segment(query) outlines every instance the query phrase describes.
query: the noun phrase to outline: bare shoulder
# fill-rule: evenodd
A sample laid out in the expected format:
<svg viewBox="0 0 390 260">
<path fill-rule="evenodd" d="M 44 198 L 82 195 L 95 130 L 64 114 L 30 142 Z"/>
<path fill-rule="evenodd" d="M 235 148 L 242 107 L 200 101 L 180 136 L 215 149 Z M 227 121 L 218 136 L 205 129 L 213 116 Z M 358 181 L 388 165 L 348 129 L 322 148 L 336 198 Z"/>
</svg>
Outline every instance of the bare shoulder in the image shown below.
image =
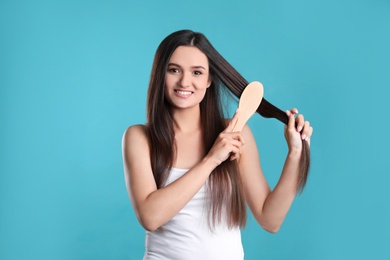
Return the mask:
<svg viewBox="0 0 390 260">
<path fill-rule="evenodd" d="M 126 184 L 130 197 L 135 208 L 136 208 L 141 198 L 146 198 L 147 194 L 156 189 L 156 186 L 151 166 L 150 157 L 150 150 L 147 131 L 147 127 L 144 125 L 134 125 L 127 128 L 123 134 L 122 145 L 122 152 L 124 167 L 124 172 Z"/>
<path fill-rule="evenodd" d="M 123 138 L 127 138 L 125 139 L 132 138 L 146 138 L 147 136 L 147 128 L 146 126 L 141 124 L 136 124 L 138 125 L 133 125 L 127 128 L 124 133 Z"/>
<path fill-rule="evenodd" d="M 147 132 L 147 128 L 145 125 L 137 124 L 138 125 L 133 125 L 127 128 L 124 133 L 123 135 L 122 142 L 123 148 L 131 147 L 135 147 L 139 148 L 144 147 L 149 147 L 148 142 Z"/>
<path fill-rule="evenodd" d="M 241 132 L 244 138 L 249 136 L 252 137 L 253 135 L 250 127 L 246 124 L 245 124 Z"/>
</svg>

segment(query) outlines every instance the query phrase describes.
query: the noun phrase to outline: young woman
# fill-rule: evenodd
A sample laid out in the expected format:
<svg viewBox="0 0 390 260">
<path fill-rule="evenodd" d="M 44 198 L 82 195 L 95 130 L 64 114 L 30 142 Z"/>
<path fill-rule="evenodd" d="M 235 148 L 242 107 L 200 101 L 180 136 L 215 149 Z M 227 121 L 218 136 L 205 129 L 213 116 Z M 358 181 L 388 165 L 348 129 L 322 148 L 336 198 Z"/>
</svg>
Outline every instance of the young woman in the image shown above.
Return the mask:
<svg viewBox="0 0 390 260">
<path fill-rule="evenodd" d="M 295 108 L 285 112 L 289 119 L 285 132 L 285 136 L 288 146 L 288 152 L 279 182 L 272 192 L 261 170 L 258 151 L 255 140 L 249 127 L 245 126 L 241 132 L 231 132 L 237 117 L 226 120 L 221 108 L 220 94 L 223 87 L 231 91 L 238 86 L 243 88 L 247 83 L 237 71 L 216 51 L 203 34 L 185 30 L 173 33 L 164 39 L 157 49 L 152 69 L 147 102 L 147 124 L 130 126 L 125 132 L 123 138 L 123 155 L 126 184 L 133 207 L 140 224 L 146 229 L 146 251 L 143 259 L 243 259 L 244 255 L 241 242 L 240 229 L 245 225 L 247 204 L 259 224 L 266 230 L 273 233 L 278 231 L 296 195 L 303 141 L 309 143 L 313 128 Z"/>
</svg>

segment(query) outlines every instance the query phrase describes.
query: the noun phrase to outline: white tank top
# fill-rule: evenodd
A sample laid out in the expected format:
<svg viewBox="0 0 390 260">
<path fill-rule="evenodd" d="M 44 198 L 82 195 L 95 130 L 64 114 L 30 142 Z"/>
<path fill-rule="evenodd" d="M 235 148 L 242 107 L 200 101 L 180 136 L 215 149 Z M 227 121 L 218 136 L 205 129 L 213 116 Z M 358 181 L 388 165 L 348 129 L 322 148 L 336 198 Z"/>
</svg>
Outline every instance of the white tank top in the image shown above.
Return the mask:
<svg viewBox="0 0 390 260">
<path fill-rule="evenodd" d="M 199 191 L 186 205 L 180 212 L 169 221 L 163 225 L 163 229 L 152 232 L 147 231 L 145 244 L 146 250 L 144 260 L 214 260 L 243 260 L 244 254 L 241 239 L 240 228 L 229 229 L 223 222 L 217 226 L 212 230 L 209 228 L 206 209 L 206 189 L 205 184 Z M 167 185 L 174 181 L 187 172 L 188 170 L 172 168 L 166 183 Z"/>
</svg>

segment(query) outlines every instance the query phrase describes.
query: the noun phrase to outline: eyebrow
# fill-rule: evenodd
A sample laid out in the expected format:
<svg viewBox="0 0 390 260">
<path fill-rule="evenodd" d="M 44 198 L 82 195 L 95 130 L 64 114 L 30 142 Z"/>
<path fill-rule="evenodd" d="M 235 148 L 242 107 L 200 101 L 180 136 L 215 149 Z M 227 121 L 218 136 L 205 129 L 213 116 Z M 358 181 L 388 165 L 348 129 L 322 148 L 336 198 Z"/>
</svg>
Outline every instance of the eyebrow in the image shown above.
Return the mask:
<svg viewBox="0 0 390 260">
<path fill-rule="evenodd" d="M 195 66 L 191 66 L 191 68 L 200 69 L 206 70 L 205 67 L 201 66 L 202 65 L 199 65 Z M 169 63 L 168 66 L 173 66 L 182 67 L 178 64 L 174 63 Z"/>
</svg>

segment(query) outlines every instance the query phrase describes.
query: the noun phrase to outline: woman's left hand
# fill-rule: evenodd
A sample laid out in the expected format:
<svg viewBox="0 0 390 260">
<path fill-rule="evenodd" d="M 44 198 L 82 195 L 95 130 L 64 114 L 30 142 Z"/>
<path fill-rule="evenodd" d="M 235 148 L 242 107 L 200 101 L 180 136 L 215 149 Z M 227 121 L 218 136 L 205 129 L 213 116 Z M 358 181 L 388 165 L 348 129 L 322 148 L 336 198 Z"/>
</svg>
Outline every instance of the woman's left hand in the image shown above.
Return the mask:
<svg viewBox="0 0 390 260">
<path fill-rule="evenodd" d="M 310 125 L 309 121 L 305 121 L 303 114 L 298 114 L 298 109 L 294 108 L 285 112 L 289 118 L 288 124 L 285 128 L 284 134 L 290 151 L 296 150 L 297 151 L 302 151 L 302 140 L 305 140 L 310 146 L 310 138 L 314 129 Z"/>
</svg>

